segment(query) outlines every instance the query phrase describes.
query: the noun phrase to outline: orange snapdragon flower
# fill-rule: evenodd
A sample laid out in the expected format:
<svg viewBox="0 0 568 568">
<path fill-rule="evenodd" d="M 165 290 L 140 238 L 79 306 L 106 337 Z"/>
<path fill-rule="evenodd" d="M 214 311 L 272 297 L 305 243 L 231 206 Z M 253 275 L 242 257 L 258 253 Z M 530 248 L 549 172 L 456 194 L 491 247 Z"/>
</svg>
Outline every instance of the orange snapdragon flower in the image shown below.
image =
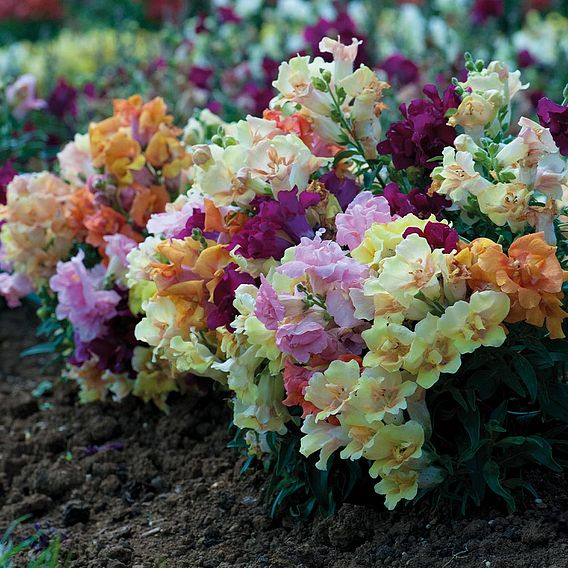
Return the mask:
<svg viewBox="0 0 568 568">
<path fill-rule="evenodd" d="M 473 290 L 494 289 L 507 293 L 511 301 L 511 309 L 506 321 L 511 323 L 525 321 L 533 325 L 542 326 L 545 322 L 551 338 L 563 338 L 562 321 L 568 314 L 561 307 L 563 298 L 562 287 L 563 282 L 568 279 L 568 272 L 563 270 L 556 256 L 556 247 L 547 244 L 542 233 L 536 233 L 517 238 L 509 249 L 507 256 L 499 245 L 483 243 L 481 247 L 475 240 L 471 245 L 480 250 L 475 263 L 471 270 L 472 278 L 469 283 Z"/>
<path fill-rule="evenodd" d="M 145 187 L 135 183 L 132 187 L 136 190 L 136 194 L 129 211 L 129 215 L 138 227 L 145 227 L 151 215 L 155 213 L 162 213 L 165 209 L 166 204 L 171 200 L 168 192 L 163 186 L 153 185 L 149 187 Z"/>
<path fill-rule="evenodd" d="M 169 262 L 161 264 L 156 263 L 152 265 L 151 275 L 157 286 L 160 295 L 167 296 L 175 303 L 177 313 L 176 317 L 177 325 L 183 329 L 190 326 L 200 329 L 206 328 L 206 313 L 205 306 L 208 300 L 212 299 L 215 288 L 222 278 L 224 267 L 232 261 L 229 254 L 223 245 L 218 245 L 208 242 L 209 246 L 203 250 L 202 243 L 192 238 L 188 237 L 184 239 L 171 239 L 158 245 L 156 250 Z"/>
<path fill-rule="evenodd" d="M 240 212 L 231 212 L 224 216 L 211 200 L 207 199 L 204 199 L 204 215 L 205 213 L 204 229 L 204 233 L 213 232 L 227 233 L 230 237 L 239 232 L 250 217 L 244 213 Z"/>
<path fill-rule="evenodd" d="M 91 157 L 92 157 L 93 166 L 99 168 L 104 166 L 105 162 L 105 155 L 112 136 L 117 132 L 121 125 L 120 119 L 114 116 L 95 123 L 91 123 L 89 127 L 89 140 Z"/>
<path fill-rule="evenodd" d="M 317 156 L 331 157 L 345 149 L 343 146 L 326 142 L 320 137 L 314 129 L 313 120 L 309 117 L 303 114 L 297 112 L 285 117 L 281 112 L 276 110 L 266 109 L 263 113 L 263 119 L 268 120 L 275 121 L 278 128 L 286 133 L 291 133 L 297 135 L 312 152 Z"/>
<path fill-rule="evenodd" d="M 122 215 L 110 207 L 103 206 L 93 214 L 87 215 L 84 219 L 84 225 L 88 233 L 86 238 L 86 242 L 91 245 L 98 248 L 104 257 L 105 242 L 103 237 L 107 235 L 122 234 L 138 242 L 142 242 L 144 240 L 142 236 L 133 229 Z"/>
<path fill-rule="evenodd" d="M 213 302 L 213 296 L 216 288 L 224 274 L 223 270 L 232 260 L 228 251 L 224 245 L 215 245 L 203 250 L 194 266 L 193 270 L 206 281 L 206 287 L 209 292 L 209 301 Z"/>
<path fill-rule="evenodd" d="M 96 210 L 93 193 L 86 187 L 82 187 L 74 192 L 69 199 L 65 213 L 66 213 L 66 221 L 69 227 L 78 235 L 85 232 L 85 218 L 95 214 Z"/>
<path fill-rule="evenodd" d="M 124 130 L 120 130 L 110 140 L 105 153 L 105 166 L 107 171 L 114 176 L 119 184 L 126 185 L 132 184 L 133 180 L 133 171 L 141 170 L 144 166 L 146 161 L 141 152 L 141 148 L 138 142 L 131 137 L 129 133 Z"/>
<path fill-rule="evenodd" d="M 167 107 L 162 97 L 157 97 L 143 105 L 139 119 L 139 131 L 142 138 L 148 140 L 157 132 L 161 125 L 171 125 L 173 121 L 173 116 L 167 114 Z"/>
<path fill-rule="evenodd" d="M 188 168 L 192 162 L 191 156 L 187 152 L 177 137 L 180 133 L 180 131 L 162 124 L 150 139 L 145 153 L 147 161 L 155 168 L 161 169 L 166 178 L 173 178 L 178 176 L 182 170 Z"/>
</svg>

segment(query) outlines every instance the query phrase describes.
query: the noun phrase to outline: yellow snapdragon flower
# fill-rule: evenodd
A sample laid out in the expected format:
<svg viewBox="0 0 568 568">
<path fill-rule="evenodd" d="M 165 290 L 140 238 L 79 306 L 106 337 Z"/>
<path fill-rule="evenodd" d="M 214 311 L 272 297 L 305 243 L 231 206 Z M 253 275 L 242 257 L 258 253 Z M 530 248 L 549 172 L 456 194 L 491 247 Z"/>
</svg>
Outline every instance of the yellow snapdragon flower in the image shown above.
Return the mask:
<svg viewBox="0 0 568 568">
<path fill-rule="evenodd" d="M 510 300 L 506 293 L 488 290 L 474 293 L 468 302 L 460 301 L 452 306 L 448 307 L 438 322 L 438 328 L 444 336 L 451 338 L 458 350 L 463 354 L 472 352 L 481 346 L 499 347 L 506 340 L 506 333 L 502 323 L 509 313 L 510 307 Z"/>
<path fill-rule="evenodd" d="M 360 375 L 359 365 L 357 361 L 353 360 L 346 362 L 338 360 L 332 362 L 324 373 L 317 372 L 311 377 L 304 396 L 305 400 L 313 403 L 320 411 L 316 416 L 317 421 L 324 420 L 330 416 L 340 412 L 352 392 L 357 386 Z"/>
<path fill-rule="evenodd" d="M 441 373 L 456 373 L 461 364 L 460 353 L 455 344 L 454 339 L 446 336 L 441 332 L 438 325 L 440 318 L 429 313 L 426 318 L 418 323 L 415 328 L 415 338 L 410 350 L 404 359 L 404 369 L 415 375 L 417 383 L 424 388 L 429 388 L 437 382 Z"/>
<path fill-rule="evenodd" d="M 379 475 L 387 475 L 392 471 L 400 468 L 411 459 L 421 457 L 425 437 L 423 428 L 418 422 L 411 420 L 401 425 L 389 424 L 380 429 L 374 437 L 372 445 L 363 452 L 363 456 L 374 462 L 368 472 L 374 479 Z"/>
<path fill-rule="evenodd" d="M 400 218 L 388 223 L 374 223 L 365 233 L 365 237 L 359 246 L 351 252 L 351 256 L 360 262 L 368 265 L 374 268 L 378 268 L 383 259 L 394 255 L 396 247 L 403 241 L 403 234 L 408 227 L 416 227 L 423 230 L 428 222 L 436 222 L 434 215 L 427 219 L 421 219 L 411 213 Z"/>
<path fill-rule="evenodd" d="M 403 363 L 404 358 L 409 351 L 414 338 L 414 332 L 404 326 L 393 323 L 389 323 L 386 319 L 380 318 L 376 318 L 372 327 L 362 333 L 362 337 L 369 348 L 369 352 L 365 356 L 363 362 L 366 367 L 375 367 L 379 366 L 388 371 L 395 371 L 400 369 Z"/>
<path fill-rule="evenodd" d="M 387 372 L 381 369 L 365 369 L 358 382 L 358 387 L 349 400 L 348 409 L 362 414 L 370 423 L 384 419 L 385 414 L 396 415 L 407 408 L 407 398 L 412 396 L 416 392 L 417 384 L 409 374 L 404 372 Z"/>
<path fill-rule="evenodd" d="M 411 500 L 416 497 L 418 490 L 418 486 L 419 472 L 412 470 L 394 470 L 389 474 L 384 476 L 380 482 L 375 485 L 375 490 L 378 494 L 385 495 L 385 505 L 388 510 L 393 510 L 401 499 Z"/>
</svg>

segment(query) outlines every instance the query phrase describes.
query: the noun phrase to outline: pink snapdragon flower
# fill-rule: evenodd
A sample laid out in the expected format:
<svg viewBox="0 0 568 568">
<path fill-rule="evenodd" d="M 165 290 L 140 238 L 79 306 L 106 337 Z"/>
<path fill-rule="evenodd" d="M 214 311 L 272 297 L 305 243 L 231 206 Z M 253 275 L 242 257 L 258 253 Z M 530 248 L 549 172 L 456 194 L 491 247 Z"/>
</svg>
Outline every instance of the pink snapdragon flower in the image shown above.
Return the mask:
<svg viewBox="0 0 568 568">
<path fill-rule="evenodd" d="M 299 362 L 304 363 L 308 362 L 312 354 L 318 354 L 322 352 L 328 347 L 329 339 L 328 335 L 321 324 L 316 321 L 305 319 L 297 323 L 288 323 L 279 327 L 276 336 L 276 345 L 280 350 L 293 356 Z"/>
<path fill-rule="evenodd" d="M 36 80 L 34 76 L 30 74 L 24 74 L 18 78 L 15 82 L 6 89 L 7 102 L 15 108 L 13 112 L 15 117 L 21 119 L 31 110 L 44 109 L 48 104 L 43 100 L 36 97 Z"/>
<path fill-rule="evenodd" d="M 11 274 L 5 273 L 0 273 L 0 294 L 6 301 L 8 307 L 13 308 L 17 307 L 21 305 L 20 299 L 33 292 L 33 287 L 31 282 L 25 275 L 18 273 Z"/>
<path fill-rule="evenodd" d="M 314 239 L 302 238 L 300 243 L 294 250 L 294 260 L 285 263 L 276 270 L 291 278 L 297 278 L 307 275 L 315 293 L 325 294 L 330 288 L 331 284 L 337 283 L 343 287 L 349 288 L 355 285 L 358 286 L 361 281 L 368 276 L 368 268 L 348 256 L 336 242 L 328 240 L 322 241 L 321 236 L 317 235 Z"/>
<path fill-rule="evenodd" d="M 83 265 L 84 251 L 80 252 L 68 262 L 58 262 L 56 274 L 50 278 L 50 288 L 57 293 L 59 303 L 56 309 L 56 315 L 59 320 L 68 319 L 74 327 L 76 334 L 81 341 L 87 342 L 103 335 L 106 329 L 106 322 L 117 314 L 116 307 L 120 300 L 120 296 L 116 291 L 103 289 L 106 270 L 103 265 L 98 265 L 89 270 Z"/>
<path fill-rule="evenodd" d="M 399 217 L 396 215 L 392 216 L 389 203 L 383 196 L 374 196 L 370 191 L 364 191 L 355 197 L 355 198 L 349 205 L 344 213 L 336 215 L 337 237 L 337 241 L 340 245 L 345 246 L 352 250 L 359 246 L 364 238 L 366 230 L 376 223 L 387 223 Z"/>
<path fill-rule="evenodd" d="M 296 365 L 287 359 L 285 363 L 283 374 L 283 381 L 287 397 L 282 401 L 285 406 L 301 406 L 303 411 L 302 417 L 312 414 L 317 413 L 317 407 L 310 402 L 305 400 L 304 395 L 310 379 L 314 371 L 308 368 Z"/>
<path fill-rule="evenodd" d="M 127 258 L 128 253 L 137 246 L 137 242 L 127 236 L 118 233 L 118 234 L 104 236 L 103 239 L 106 243 L 105 252 L 109 259 L 106 274 L 116 280 L 122 280 L 126 274 L 128 265 Z"/>
<path fill-rule="evenodd" d="M 280 301 L 276 292 L 269 282 L 266 280 L 265 276 L 261 274 L 260 278 L 261 282 L 256 300 L 255 315 L 265 326 L 268 330 L 277 330 L 279 321 L 283 319 L 285 315 L 285 309 Z"/>
<path fill-rule="evenodd" d="M 161 213 L 156 213 L 151 216 L 147 224 L 147 228 L 148 232 L 154 235 L 162 235 L 167 238 L 173 238 L 184 229 L 189 218 L 195 213 L 203 209 L 203 198 L 200 196 L 196 197 L 192 197 L 186 200 L 182 203 L 177 201 L 166 205 L 166 210 Z"/>
</svg>

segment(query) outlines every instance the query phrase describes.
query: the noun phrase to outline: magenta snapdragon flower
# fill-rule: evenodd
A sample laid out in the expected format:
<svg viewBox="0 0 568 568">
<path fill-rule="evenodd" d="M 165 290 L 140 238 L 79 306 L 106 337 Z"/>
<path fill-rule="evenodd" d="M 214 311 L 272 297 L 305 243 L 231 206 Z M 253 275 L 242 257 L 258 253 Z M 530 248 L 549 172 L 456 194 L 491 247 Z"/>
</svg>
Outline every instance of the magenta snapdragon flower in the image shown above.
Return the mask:
<svg viewBox="0 0 568 568">
<path fill-rule="evenodd" d="M 71 364 L 78 366 L 94 358 L 97 366 L 101 371 L 110 371 L 117 374 L 125 373 L 131 378 L 135 378 L 136 374 L 132 367 L 132 358 L 135 347 L 140 344 L 136 339 L 134 331 L 139 319 L 133 315 L 128 306 L 128 290 L 118 290 L 121 299 L 116 309 L 116 315 L 106 322 L 104 334 L 100 335 L 89 341 L 83 342 L 76 332 L 74 337 L 75 349 L 70 361 Z"/>
<path fill-rule="evenodd" d="M 288 323 L 279 327 L 276 333 L 276 346 L 283 352 L 291 355 L 299 362 L 304 363 L 308 362 L 312 354 L 319 354 L 325 351 L 328 347 L 330 338 L 320 322 L 307 318 L 297 323 Z"/>
<path fill-rule="evenodd" d="M 272 285 L 267 280 L 262 273 L 260 277 L 261 283 L 256 300 L 255 309 L 255 315 L 265 326 L 268 330 L 277 330 L 278 324 L 285 316 L 285 309 Z"/>
<path fill-rule="evenodd" d="M 31 281 L 24 275 L 20 273 L 15 273 L 11 274 L 5 273 L 0 273 L 0 296 L 4 297 L 5 300 L 8 307 L 13 308 L 17 307 L 21 305 L 21 299 L 34 291 Z"/>
<path fill-rule="evenodd" d="M 330 290 L 333 283 L 348 289 L 352 286 L 357 286 L 367 276 L 368 268 L 347 255 L 337 242 L 328 240 L 323 241 L 318 234 L 314 239 L 302 238 L 301 242 L 294 250 L 294 259 L 278 267 L 277 271 L 291 278 L 297 278 L 307 275 L 314 292 L 324 295 Z"/>
</svg>

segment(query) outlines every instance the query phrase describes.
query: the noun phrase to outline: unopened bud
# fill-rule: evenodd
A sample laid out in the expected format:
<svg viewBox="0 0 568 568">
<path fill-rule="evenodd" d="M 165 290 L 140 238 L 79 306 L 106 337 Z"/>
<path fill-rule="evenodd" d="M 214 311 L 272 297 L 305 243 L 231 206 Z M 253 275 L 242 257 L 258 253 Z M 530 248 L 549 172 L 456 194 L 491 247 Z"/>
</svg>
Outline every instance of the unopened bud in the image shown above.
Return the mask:
<svg viewBox="0 0 568 568">
<path fill-rule="evenodd" d="M 209 146 L 205 145 L 195 145 L 192 150 L 192 159 L 194 164 L 200 166 L 198 165 L 203 165 L 212 159 L 212 155 Z"/>
</svg>

